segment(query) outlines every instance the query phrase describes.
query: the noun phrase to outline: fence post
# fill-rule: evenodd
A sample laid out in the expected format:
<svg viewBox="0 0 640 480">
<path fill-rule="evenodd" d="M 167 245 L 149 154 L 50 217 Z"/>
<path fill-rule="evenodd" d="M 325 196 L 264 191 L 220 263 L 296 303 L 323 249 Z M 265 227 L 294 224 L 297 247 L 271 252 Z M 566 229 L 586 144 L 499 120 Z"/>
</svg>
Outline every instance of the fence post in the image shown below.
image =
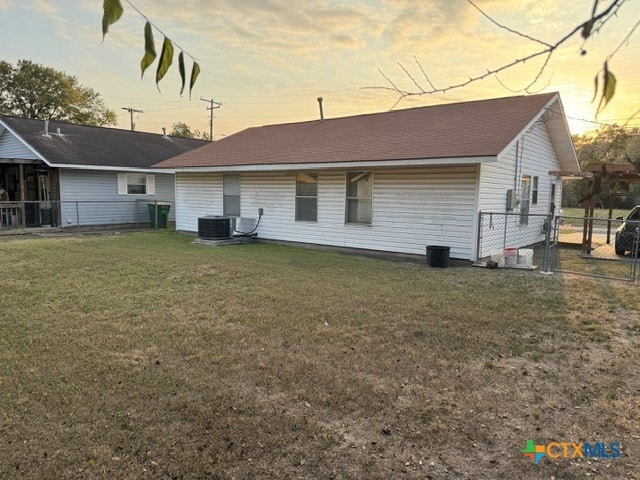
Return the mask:
<svg viewBox="0 0 640 480">
<path fill-rule="evenodd" d="M 481 252 L 480 250 L 481 246 L 482 226 L 483 215 L 481 211 L 478 214 L 478 229 L 476 243 L 476 258 L 475 263 L 479 263 L 481 256 L 480 257 Z"/>
<path fill-rule="evenodd" d="M 632 255 L 631 275 L 630 279 L 632 282 L 636 280 L 637 268 L 640 246 L 640 228 L 636 228 L 632 248 L 631 257 Z"/>
<path fill-rule="evenodd" d="M 503 240 L 502 251 L 503 249 L 503 252 L 507 245 L 507 235 L 508 227 L 509 215 L 507 212 L 504 217 L 504 227 Z"/>
<path fill-rule="evenodd" d="M 545 246 L 543 262 L 543 271 L 548 273 L 550 264 L 549 257 L 550 252 L 551 234 L 552 228 L 556 228 L 558 222 L 553 222 L 553 216 L 550 212 L 546 218 L 547 226 L 545 234 Z"/>
<path fill-rule="evenodd" d="M 155 206 L 155 228 L 157 231 L 158 227 L 158 204 L 157 199 L 154 200 Z"/>
<path fill-rule="evenodd" d="M 76 219 L 77 229 L 79 232 L 80 228 L 80 223 L 79 206 L 79 202 L 77 201 L 75 201 L 76 213 Z"/>
</svg>

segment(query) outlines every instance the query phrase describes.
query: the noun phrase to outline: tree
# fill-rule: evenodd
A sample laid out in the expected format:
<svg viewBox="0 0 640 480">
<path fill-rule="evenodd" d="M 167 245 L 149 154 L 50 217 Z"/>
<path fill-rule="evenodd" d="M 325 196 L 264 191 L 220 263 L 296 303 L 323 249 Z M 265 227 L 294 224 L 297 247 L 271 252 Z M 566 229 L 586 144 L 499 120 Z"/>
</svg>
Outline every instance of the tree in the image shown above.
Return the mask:
<svg viewBox="0 0 640 480">
<path fill-rule="evenodd" d="M 26 60 L 19 60 L 15 66 L 5 61 L 0 61 L 0 114 L 14 115 L 40 119 L 59 120 L 93 126 L 115 125 L 117 121 L 115 112 L 106 107 L 100 95 L 92 89 L 84 86 L 79 83 L 77 78 L 60 71 Z"/>
<path fill-rule="evenodd" d="M 640 128 L 626 128 L 616 125 L 603 125 L 598 130 L 581 135 L 572 135 L 578 159 L 582 170 L 586 170 L 589 165 L 605 163 L 615 163 L 636 162 L 640 161 Z M 630 208 L 636 204 L 636 200 L 640 195 L 640 184 L 636 183 L 629 184 L 626 189 L 621 189 L 619 184 L 615 184 L 610 181 L 605 181 L 602 186 L 601 192 L 596 196 L 596 204 L 602 207 L 607 206 L 609 202 L 609 195 L 612 190 L 616 190 L 616 206 L 624 208 Z M 563 192 L 563 205 L 568 206 L 578 206 L 577 201 L 585 196 L 588 190 L 588 182 L 584 180 L 574 180 L 566 183 Z"/>
<path fill-rule="evenodd" d="M 173 124 L 172 130 L 169 134 L 170 136 L 196 139 L 209 140 L 209 136 L 206 132 L 198 130 L 192 130 L 186 123 L 178 122 Z"/>
<path fill-rule="evenodd" d="M 583 170 L 588 166 L 593 164 L 608 163 L 619 163 L 639 160 L 637 157 L 637 148 L 634 148 L 634 141 L 640 134 L 640 128 L 626 128 L 616 125 L 603 125 L 598 130 L 581 135 L 573 135 L 574 144 L 580 165 Z"/>
</svg>

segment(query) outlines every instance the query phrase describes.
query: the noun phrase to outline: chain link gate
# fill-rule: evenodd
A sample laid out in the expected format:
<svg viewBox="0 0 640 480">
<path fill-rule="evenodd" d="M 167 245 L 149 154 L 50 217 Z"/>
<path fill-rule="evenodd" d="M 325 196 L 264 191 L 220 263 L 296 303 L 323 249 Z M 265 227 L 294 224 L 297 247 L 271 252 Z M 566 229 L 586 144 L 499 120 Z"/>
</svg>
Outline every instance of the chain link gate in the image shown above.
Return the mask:
<svg viewBox="0 0 640 480">
<path fill-rule="evenodd" d="M 599 278 L 632 282 L 636 280 L 640 246 L 640 229 L 635 224 L 616 219 L 575 217 L 562 216 L 554 219 L 553 235 L 549 247 L 548 264 L 551 271 L 582 275 Z"/>
</svg>

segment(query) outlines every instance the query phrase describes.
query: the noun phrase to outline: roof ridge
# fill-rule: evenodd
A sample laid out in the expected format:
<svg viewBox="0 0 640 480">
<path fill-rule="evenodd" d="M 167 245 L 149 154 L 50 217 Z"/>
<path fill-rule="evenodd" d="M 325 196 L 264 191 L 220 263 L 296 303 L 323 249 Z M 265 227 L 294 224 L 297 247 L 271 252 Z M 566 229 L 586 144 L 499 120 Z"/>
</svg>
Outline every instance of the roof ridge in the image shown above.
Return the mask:
<svg viewBox="0 0 640 480">
<path fill-rule="evenodd" d="M 350 119 L 362 117 L 400 113 L 417 110 L 447 107 L 454 105 L 461 105 L 494 101 L 503 100 L 509 100 L 519 98 L 530 98 L 547 96 L 550 98 L 560 92 L 555 91 L 553 92 L 542 93 L 527 95 L 515 95 L 504 97 L 496 97 L 481 99 L 469 100 L 454 102 L 429 105 L 416 106 L 399 109 L 395 109 L 383 111 L 362 113 L 353 115 L 346 115 L 338 117 L 332 117 L 321 119 L 304 120 L 293 122 L 286 122 L 249 127 L 241 131 L 271 127 L 276 127 L 280 126 L 327 122 L 344 119 Z"/>
<path fill-rule="evenodd" d="M 57 124 L 83 128 L 101 129 L 101 131 L 108 130 L 126 133 L 129 134 L 145 135 L 160 136 L 164 136 L 164 134 L 160 133 L 140 131 L 134 131 L 116 127 L 114 126 L 110 126 L 88 125 L 61 120 L 49 120 L 49 124 Z M 18 120 L 16 121 L 37 122 L 43 123 L 46 119 L 25 117 L 13 115 L 0 114 L 0 119 L 4 118 Z M 207 142 L 207 140 L 167 135 L 166 137 L 174 139 L 182 139 L 190 141 Z"/>
</svg>

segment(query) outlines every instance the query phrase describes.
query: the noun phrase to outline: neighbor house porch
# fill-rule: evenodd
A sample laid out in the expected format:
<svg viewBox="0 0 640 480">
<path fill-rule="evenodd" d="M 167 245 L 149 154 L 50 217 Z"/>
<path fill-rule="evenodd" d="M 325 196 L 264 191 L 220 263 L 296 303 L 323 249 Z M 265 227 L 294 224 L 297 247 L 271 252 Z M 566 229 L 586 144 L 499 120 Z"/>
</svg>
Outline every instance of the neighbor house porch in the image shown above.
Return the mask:
<svg viewBox="0 0 640 480">
<path fill-rule="evenodd" d="M 59 225 L 59 209 L 55 207 L 60 198 L 58 184 L 58 176 L 57 169 L 50 167 L 40 160 L 0 158 L 0 187 L 7 192 L 0 196 L 0 229 L 11 228 L 29 228 Z"/>
</svg>

